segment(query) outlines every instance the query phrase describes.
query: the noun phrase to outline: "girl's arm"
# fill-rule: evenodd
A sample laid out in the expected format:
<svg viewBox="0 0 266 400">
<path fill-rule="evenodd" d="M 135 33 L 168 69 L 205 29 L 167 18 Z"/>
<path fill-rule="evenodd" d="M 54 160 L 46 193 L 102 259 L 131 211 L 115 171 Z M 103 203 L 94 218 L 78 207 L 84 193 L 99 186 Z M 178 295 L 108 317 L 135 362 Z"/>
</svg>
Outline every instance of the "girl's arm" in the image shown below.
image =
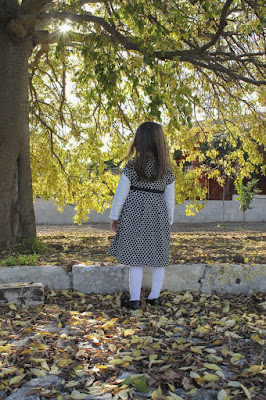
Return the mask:
<svg viewBox="0 0 266 400">
<path fill-rule="evenodd" d="M 114 231 L 116 232 L 117 228 L 117 221 L 118 221 L 124 204 L 129 192 L 130 188 L 130 181 L 124 173 L 122 173 L 116 190 L 112 204 L 111 213 L 110 211 L 109 218 L 111 219 L 110 224 L 110 228 Z"/>
<path fill-rule="evenodd" d="M 171 226 L 173 223 L 174 216 L 175 200 L 175 181 L 170 184 L 166 186 L 164 194 L 164 196 L 168 212 L 168 213 L 170 224 Z"/>
</svg>

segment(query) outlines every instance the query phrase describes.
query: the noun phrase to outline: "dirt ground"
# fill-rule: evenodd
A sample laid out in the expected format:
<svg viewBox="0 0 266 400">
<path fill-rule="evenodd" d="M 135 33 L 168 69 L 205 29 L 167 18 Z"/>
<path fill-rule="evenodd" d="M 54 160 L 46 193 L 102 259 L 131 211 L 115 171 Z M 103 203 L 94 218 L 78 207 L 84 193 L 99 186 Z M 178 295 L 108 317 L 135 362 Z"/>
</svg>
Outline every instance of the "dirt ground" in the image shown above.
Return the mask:
<svg viewBox="0 0 266 400">
<path fill-rule="evenodd" d="M 238 231 L 243 230 L 243 226 L 241 222 L 228 222 L 224 224 L 215 222 L 216 223 L 198 223 L 194 224 L 190 223 L 174 224 L 171 227 L 171 232 L 175 233 L 190 232 L 211 232 L 209 231 L 218 232 L 227 232 Z M 89 224 L 77 225 L 37 225 L 37 233 L 43 234 L 47 234 L 55 232 L 62 232 L 68 233 L 72 232 L 89 233 L 104 231 L 110 231 L 109 224 L 105 223 L 87 223 Z M 245 231 L 258 232 L 266 232 L 266 222 L 246 222 L 244 229 Z"/>
<path fill-rule="evenodd" d="M 266 264 L 266 222 L 261 223 L 247 223 L 244 230 L 241 223 L 228 223 L 224 225 L 215 223 L 203 224 L 174 224 L 171 228 L 170 253 L 170 264 L 199 263 L 215 263 Z M 37 225 L 37 242 L 29 242 L 25 241 L 8 247 L 0 253 L 0 266 L 25 265 L 56 265 L 71 266 L 77 263 L 83 263 L 97 265 L 112 265 L 118 261 L 107 253 L 115 233 L 110 230 L 109 224 L 85 224 L 80 226 L 76 225 Z"/>
</svg>

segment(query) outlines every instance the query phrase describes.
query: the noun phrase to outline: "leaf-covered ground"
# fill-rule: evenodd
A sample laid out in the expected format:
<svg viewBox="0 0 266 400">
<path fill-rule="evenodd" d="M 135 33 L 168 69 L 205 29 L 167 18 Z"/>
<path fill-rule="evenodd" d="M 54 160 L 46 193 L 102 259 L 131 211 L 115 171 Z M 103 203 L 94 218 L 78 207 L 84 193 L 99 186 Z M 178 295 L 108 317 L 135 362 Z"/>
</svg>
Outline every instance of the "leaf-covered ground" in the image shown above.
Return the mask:
<svg viewBox="0 0 266 400">
<path fill-rule="evenodd" d="M 103 296 L 99 295 L 85 295 L 68 291 L 56 292 L 52 290 L 46 294 L 45 305 L 34 308 L 7 305 L 0 307 L 0 399 L 24 400 L 26 395 L 31 395 L 30 399 L 39 400 L 53 399 L 58 400 L 112 400 L 141 399 L 144 395 L 154 400 L 178 400 L 182 399 L 205 400 L 242 400 L 246 399 L 265 400 L 266 375 L 265 352 L 266 321 L 265 314 L 266 304 L 265 297 L 259 294 L 249 297 L 227 295 L 223 297 L 212 295 L 163 292 L 162 297 L 163 306 L 153 307 L 146 304 L 147 289 L 143 289 L 142 310 L 130 311 L 120 307 L 121 294 Z"/>
<path fill-rule="evenodd" d="M 186 230 L 182 227 L 184 231 L 180 232 L 180 226 L 174 226 L 171 236 L 171 250 L 170 263 L 174 264 L 183 263 L 212 263 L 216 262 L 229 263 L 240 263 L 257 264 L 266 263 L 266 224 L 261 224 L 261 229 L 257 230 L 256 224 L 251 225 L 253 229 L 248 225 L 246 230 L 241 230 L 239 225 L 230 225 L 229 228 L 210 224 L 199 230 L 201 226 L 196 227 L 186 226 Z M 91 264 L 113 264 L 117 261 L 112 257 L 108 256 L 108 251 L 113 235 L 106 224 L 102 229 L 80 227 L 38 227 L 38 237 L 45 247 L 26 244 L 24 247 L 20 245 L 15 245 L 11 246 L 0 254 L 0 265 L 6 265 L 6 261 L 10 256 L 14 259 L 20 255 L 37 252 L 37 255 L 34 261 L 37 265 L 48 264 L 53 264 L 69 266 L 76 262 Z M 25 258 L 29 264 L 33 260 Z M 21 261 L 23 264 L 23 257 Z"/>
</svg>

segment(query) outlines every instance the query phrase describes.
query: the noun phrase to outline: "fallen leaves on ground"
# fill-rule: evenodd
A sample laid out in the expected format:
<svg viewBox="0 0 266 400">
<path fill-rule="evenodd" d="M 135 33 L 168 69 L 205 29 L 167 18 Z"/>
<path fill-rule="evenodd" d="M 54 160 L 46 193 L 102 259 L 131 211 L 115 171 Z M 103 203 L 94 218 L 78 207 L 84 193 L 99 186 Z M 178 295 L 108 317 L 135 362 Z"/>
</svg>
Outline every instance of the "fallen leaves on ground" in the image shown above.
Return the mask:
<svg viewBox="0 0 266 400">
<path fill-rule="evenodd" d="M 249 297 L 228 295 L 224 296 L 202 294 L 165 292 L 161 295 L 163 306 L 153 307 L 144 302 L 149 290 L 144 288 L 141 310 L 131 311 L 116 306 L 122 293 L 111 295 L 86 295 L 68 290 L 58 291 L 53 290 L 47 293 L 45 305 L 35 308 L 7 305 L 0 307 L 0 400 L 5 399 L 8 395 L 35 378 L 58 377 L 58 383 L 32 388 L 32 393 L 38 394 L 41 400 L 50 399 L 86 399 L 90 395 L 99 395 L 109 393 L 114 400 L 140 399 L 146 392 L 151 400 L 194 399 L 203 398 L 223 400 L 229 399 L 240 400 L 248 399 L 265 400 L 266 369 L 265 360 L 265 336 L 266 332 L 265 299 L 260 293 Z M 212 393 L 214 397 L 199 397 L 203 392 Z"/>
<path fill-rule="evenodd" d="M 266 263 L 266 233 L 250 231 L 232 231 L 228 232 L 218 231 L 216 232 L 210 231 L 198 232 L 171 233 L 170 264 L 197 263 L 213 263 L 218 262 L 222 263 L 247 264 L 259 264 Z M 67 232 L 63 233 L 58 231 L 47 234 L 41 232 L 38 237 L 47 246 L 43 252 L 38 255 L 37 264 L 42 265 L 46 264 L 63 265 L 71 269 L 72 265 L 76 263 L 84 263 L 96 265 L 107 265 L 116 263 L 116 259 L 108 255 L 108 251 L 113 235 L 112 233 L 103 231 L 89 233 L 79 232 Z M 13 245 L 10 249 L 3 251 L 0 257 L 0 264 L 4 265 L 4 260 L 11 255 L 15 256 L 24 251 L 19 245 Z"/>
</svg>

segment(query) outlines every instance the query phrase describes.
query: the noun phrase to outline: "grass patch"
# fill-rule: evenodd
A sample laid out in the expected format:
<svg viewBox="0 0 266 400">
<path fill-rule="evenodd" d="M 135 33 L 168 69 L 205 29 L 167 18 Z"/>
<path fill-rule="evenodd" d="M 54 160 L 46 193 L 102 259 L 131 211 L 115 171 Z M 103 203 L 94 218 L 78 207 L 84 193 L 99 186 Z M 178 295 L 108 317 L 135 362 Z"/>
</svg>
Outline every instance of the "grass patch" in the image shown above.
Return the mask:
<svg viewBox="0 0 266 400">
<path fill-rule="evenodd" d="M 5 259 L 1 261 L 0 265 L 9 267 L 10 266 L 18 266 L 27 265 L 32 266 L 37 264 L 38 256 L 37 254 L 29 255 L 24 255 L 23 254 L 16 256 L 10 255 Z"/>
</svg>

